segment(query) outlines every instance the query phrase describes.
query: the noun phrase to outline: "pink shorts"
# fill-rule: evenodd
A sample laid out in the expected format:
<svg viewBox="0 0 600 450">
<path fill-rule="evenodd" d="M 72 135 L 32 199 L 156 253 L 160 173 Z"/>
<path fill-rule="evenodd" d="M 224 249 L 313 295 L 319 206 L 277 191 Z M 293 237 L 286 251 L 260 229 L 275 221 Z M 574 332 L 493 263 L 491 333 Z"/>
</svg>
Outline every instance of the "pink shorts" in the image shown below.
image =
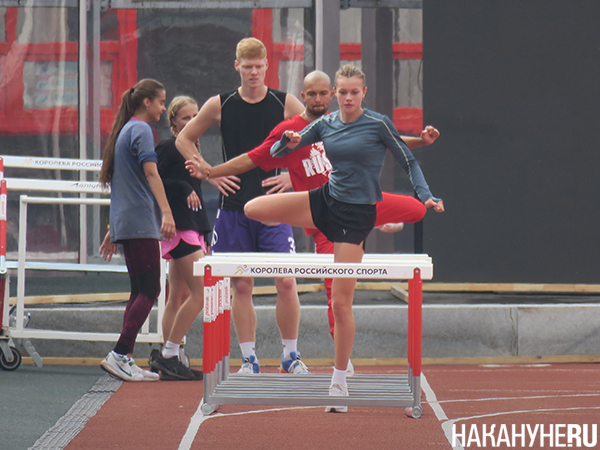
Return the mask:
<svg viewBox="0 0 600 450">
<path fill-rule="evenodd" d="M 170 252 L 178 246 L 182 240 L 189 245 L 198 246 L 206 253 L 207 251 L 207 247 L 203 236 L 200 235 L 197 231 L 191 230 L 176 230 L 175 236 L 169 240 L 164 240 L 160 242 L 161 252 L 163 258 L 168 260 L 172 259 Z"/>
</svg>

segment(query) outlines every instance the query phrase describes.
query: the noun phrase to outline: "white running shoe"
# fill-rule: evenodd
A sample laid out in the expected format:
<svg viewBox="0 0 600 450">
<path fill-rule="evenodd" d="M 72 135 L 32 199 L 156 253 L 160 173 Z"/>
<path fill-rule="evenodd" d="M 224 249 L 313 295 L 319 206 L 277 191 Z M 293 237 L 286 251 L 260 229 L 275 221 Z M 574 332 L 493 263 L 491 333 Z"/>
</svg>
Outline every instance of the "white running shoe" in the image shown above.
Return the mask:
<svg viewBox="0 0 600 450">
<path fill-rule="evenodd" d="M 282 352 L 281 359 L 281 364 L 279 369 L 281 373 L 300 374 L 311 374 L 307 367 L 302 361 L 300 352 L 296 351 L 292 351 L 290 355 L 290 359 L 286 360 L 284 359 L 284 355 Z"/>
<path fill-rule="evenodd" d="M 133 358 L 129 358 L 129 364 L 132 374 L 139 374 L 143 377 L 141 381 L 158 381 L 160 378 L 159 374 L 149 371 L 142 369 L 138 366 L 136 364 Z"/>
<path fill-rule="evenodd" d="M 389 223 L 382 225 L 375 228 L 383 232 L 388 233 L 395 233 L 401 231 L 404 227 L 404 223 Z"/>
<path fill-rule="evenodd" d="M 329 396 L 334 397 L 348 397 L 348 391 L 347 386 L 344 386 L 338 383 L 332 383 L 329 389 Z M 348 406 L 326 406 L 325 412 L 329 412 L 348 413 Z"/>
<path fill-rule="evenodd" d="M 133 371 L 129 363 L 129 358 L 126 356 L 122 357 L 117 355 L 114 351 L 111 351 L 101 363 L 101 368 L 115 377 L 125 381 L 143 381 L 143 375 Z"/>
<path fill-rule="evenodd" d="M 239 370 L 238 369 L 238 374 L 255 374 L 260 373 L 260 363 L 256 356 L 252 355 L 250 356 L 244 356 L 242 359 L 242 364 Z"/>
<path fill-rule="evenodd" d="M 354 367 L 350 360 L 348 361 L 347 372 L 347 377 L 353 377 L 355 376 L 355 372 Z"/>
</svg>

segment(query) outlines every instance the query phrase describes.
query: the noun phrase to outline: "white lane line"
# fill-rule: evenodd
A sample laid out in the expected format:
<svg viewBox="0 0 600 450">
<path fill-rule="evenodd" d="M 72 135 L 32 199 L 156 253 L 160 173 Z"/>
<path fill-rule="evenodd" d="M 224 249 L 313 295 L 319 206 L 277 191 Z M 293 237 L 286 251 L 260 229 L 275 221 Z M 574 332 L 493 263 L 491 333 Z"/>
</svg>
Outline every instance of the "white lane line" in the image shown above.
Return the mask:
<svg viewBox="0 0 600 450">
<path fill-rule="evenodd" d="M 517 397 L 504 397 L 488 398 L 466 399 L 458 399 L 444 400 L 437 402 L 440 403 L 473 402 L 498 401 L 510 400 L 512 401 L 517 400 L 541 399 L 550 398 L 555 399 L 559 398 L 578 397 L 596 397 L 600 396 L 600 393 L 588 393 L 586 394 L 580 394 L 558 395 L 531 396 Z"/>
<path fill-rule="evenodd" d="M 307 409 L 322 408 L 319 406 L 310 406 L 290 407 L 255 410 L 225 414 L 217 413 L 207 416 L 202 413 L 201 409 L 203 402 L 202 398 L 195 413 L 190 420 L 188 427 L 179 445 L 178 450 L 190 450 L 196 436 L 202 423 L 210 419 L 214 419 L 222 417 L 226 417 L 262 413 L 268 412 L 292 410 Z"/>
<path fill-rule="evenodd" d="M 506 415 L 528 413 L 563 411 L 586 410 L 600 410 L 600 407 L 578 407 L 541 409 L 529 410 L 509 411 L 478 415 L 453 419 L 448 420 L 447 416 L 440 403 L 464 402 L 529 399 L 552 398 L 557 398 L 557 396 L 537 396 L 523 397 L 501 398 L 460 399 L 439 401 L 433 390 L 427 380 L 423 372 L 421 378 L 422 389 L 425 394 L 427 402 L 430 404 L 436 416 L 440 421 L 445 420 L 442 424 L 442 429 L 453 450 L 464 450 L 460 440 L 453 446 L 453 426 L 456 422 L 491 417 Z M 599 396 L 600 394 L 596 393 L 581 394 L 559 395 L 558 398 L 575 397 L 592 397 Z"/>
<path fill-rule="evenodd" d="M 424 373 L 421 373 L 421 384 L 426 397 L 427 402 L 432 408 L 438 420 L 447 420 L 448 418 L 445 412 L 441 406 L 437 398 L 435 393 L 430 386 Z"/>
<path fill-rule="evenodd" d="M 445 412 L 439 402 L 435 393 L 429 384 L 423 371 L 421 374 L 421 381 L 422 389 L 425 393 L 426 399 L 432 408 L 436 416 L 439 421 L 446 421 L 442 423 L 442 429 L 447 440 L 452 446 L 452 424 L 446 427 L 446 424 L 450 422 Z M 465 450 L 460 444 L 453 447 L 453 450 Z"/>
<path fill-rule="evenodd" d="M 191 418 L 187 429 L 179 445 L 178 450 L 190 450 L 192 444 L 200 426 L 210 416 L 206 416 L 202 413 L 201 409 L 203 402 L 203 398 L 202 398 L 196 411 Z"/>
</svg>

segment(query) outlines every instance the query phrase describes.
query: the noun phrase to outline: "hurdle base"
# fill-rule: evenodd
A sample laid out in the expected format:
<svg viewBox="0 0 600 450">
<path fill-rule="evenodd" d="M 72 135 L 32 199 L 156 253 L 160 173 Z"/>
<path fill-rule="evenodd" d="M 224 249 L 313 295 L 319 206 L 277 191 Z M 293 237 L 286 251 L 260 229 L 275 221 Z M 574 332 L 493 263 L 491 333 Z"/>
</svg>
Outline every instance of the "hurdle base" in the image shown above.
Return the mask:
<svg viewBox="0 0 600 450">
<path fill-rule="evenodd" d="M 234 404 L 239 405 L 289 405 L 326 406 L 334 403 L 338 406 L 403 407 L 410 407 L 416 410 L 420 410 L 420 394 L 413 391 L 408 375 L 357 375 L 347 379 L 349 396 L 332 398 L 328 394 L 332 376 L 311 374 L 301 375 L 277 374 L 258 374 L 254 375 L 230 374 L 228 378 L 215 386 L 213 393 L 205 397 L 205 404 L 210 405 Z"/>
<path fill-rule="evenodd" d="M 420 381 L 422 327 L 422 279 L 432 279 L 433 269 L 431 258 L 426 255 L 365 255 L 361 263 L 335 263 L 333 255 L 269 253 L 225 253 L 207 256 L 194 264 L 194 275 L 204 275 L 204 367 L 208 370 L 204 377 L 204 403 L 201 410 L 206 414 L 213 410 L 213 406 L 222 404 L 327 406 L 332 404 L 342 406 L 405 407 L 410 415 L 416 419 L 422 413 Z M 236 276 L 271 277 L 275 275 L 298 276 L 310 278 L 322 278 L 324 274 L 340 278 L 407 279 L 409 284 L 408 357 L 408 375 L 360 375 L 347 379 L 349 397 L 329 397 L 331 379 L 329 375 L 305 374 L 229 374 L 229 352 L 230 320 L 228 313 L 230 292 L 228 287 L 229 277 Z"/>
</svg>

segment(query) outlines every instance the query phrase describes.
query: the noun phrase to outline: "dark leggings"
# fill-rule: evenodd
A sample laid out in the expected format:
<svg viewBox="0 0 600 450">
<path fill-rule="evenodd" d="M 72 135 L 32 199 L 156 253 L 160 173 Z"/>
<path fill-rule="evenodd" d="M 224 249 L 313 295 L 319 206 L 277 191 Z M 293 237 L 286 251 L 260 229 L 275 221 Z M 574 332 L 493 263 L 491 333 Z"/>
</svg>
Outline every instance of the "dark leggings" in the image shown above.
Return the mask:
<svg viewBox="0 0 600 450">
<path fill-rule="evenodd" d="M 160 292 L 160 252 L 158 239 L 131 239 L 118 242 L 123 245 L 125 260 L 131 284 L 131 294 L 124 313 L 122 332 L 114 349 L 115 353 L 124 354 L 132 353 L 137 335 L 157 299 Z"/>
</svg>

